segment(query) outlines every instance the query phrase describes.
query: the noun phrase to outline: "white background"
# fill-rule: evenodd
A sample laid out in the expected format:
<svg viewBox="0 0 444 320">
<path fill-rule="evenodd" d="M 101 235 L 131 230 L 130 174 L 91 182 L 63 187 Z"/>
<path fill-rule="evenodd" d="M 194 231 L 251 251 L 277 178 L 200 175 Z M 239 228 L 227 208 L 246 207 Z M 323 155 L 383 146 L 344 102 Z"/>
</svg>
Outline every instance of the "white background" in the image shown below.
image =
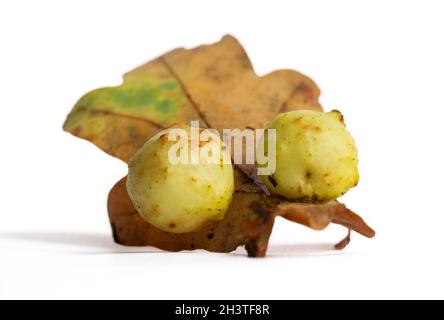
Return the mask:
<svg viewBox="0 0 444 320">
<path fill-rule="evenodd" d="M 444 7 L 441 1 L 200 1 L 0 1 L 0 180 L 0 298 L 147 298 L 151 299 L 218 298 L 244 299 L 301 298 L 444 298 L 444 214 L 442 199 L 444 184 L 443 165 Z M 378 231 L 376 239 L 370 240 L 354 235 L 352 245 L 341 253 L 332 251 L 331 246 L 345 235 L 345 230 L 334 226 L 321 233 L 281 220 L 277 221 L 267 259 L 246 259 L 243 249 L 231 254 L 213 254 L 202 252 L 171 254 L 149 248 L 129 249 L 112 244 L 106 210 L 106 197 L 111 186 L 127 173 L 125 164 L 108 156 L 92 145 L 63 132 L 61 127 L 66 115 L 80 96 L 94 88 L 119 84 L 123 73 L 177 46 L 191 47 L 216 41 L 227 32 L 236 36 L 246 48 L 259 75 L 282 67 L 296 69 L 312 77 L 322 89 L 322 102 L 326 110 L 338 108 L 344 113 L 349 128 L 358 144 L 360 156 L 361 183 L 341 200 L 361 215 Z"/>
</svg>

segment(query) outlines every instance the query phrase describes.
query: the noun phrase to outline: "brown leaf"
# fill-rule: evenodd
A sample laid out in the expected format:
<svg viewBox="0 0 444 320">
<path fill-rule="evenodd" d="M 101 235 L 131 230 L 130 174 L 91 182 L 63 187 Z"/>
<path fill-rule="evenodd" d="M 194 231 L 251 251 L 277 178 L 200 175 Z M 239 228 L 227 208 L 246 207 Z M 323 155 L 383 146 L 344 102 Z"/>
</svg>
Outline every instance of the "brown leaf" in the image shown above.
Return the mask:
<svg viewBox="0 0 444 320">
<path fill-rule="evenodd" d="M 210 223 L 196 232 L 184 234 L 175 234 L 164 232 L 145 222 L 134 208 L 127 192 L 126 185 L 126 177 L 115 185 L 109 194 L 108 205 L 108 210 L 115 241 L 121 244 L 129 246 L 153 246 L 170 251 L 202 249 L 215 252 L 231 252 L 241 245 L 251 243 L 251 247 L 258 246 L 252 249 L 255 256 L 265 256 L 266 246 L 274 221 L 274 216 L 261 209 L 261 205 L 263 197 L 260 193 L 253 193 L 235 192 L 233 203 L 223 221 Z M 264 236 L 266 241 L 262 241 Z"/>
<path fill-rule="evenodd" d="M 322 110 L 318 101 L 319 89 L 311 79 L 297 72 L 289 70 L 276 71 L 262 77 L 256 75 L 244 50 L 237 40 L 230 36 L 225 36 L 220 42 L 191 49 L 176 49 L 126 74 L 120 86 L 95 90 L 81 98 L 65 122 L 64 129 L 79 137 L 90 141 L 109 154 L 127 162 L 148 139 L 160 130 L 176 123 L 184 123 L 198 119 L 202 126 L 214 128 L 218 130 L 233 128 L 263 128 L 280 112 L 302 109 Z M 256 177 L 254 166 L 244 166 L 235 168 L 236 190 L 232 204 L 224 220 L 209 224 L 197 232 L 186 234 L 174 234 L 162 232 L 144 221 L 134 209 L 126 191 L 125 180 L 121 180 L 110 192 L 108 207 L 115 240 L 120 244 L 137 246 L 148 245 L 171 251 L 202 249 L 218 252 L 229 252 L 244 244 L 250 256 L 265 256 L 275 217 L 279 215 L 317 230 L 324 229 L 331 221 L 343 224 L 366 235 L 365 223 L 349 213 L 340 204 L 311 204 L 290 203 L 281 199 L 264 195 L 264 188 Z"/>
<path fill-rule="evenodd" d="M 351 240 L 351 230 L 361 234 L 366 237 L 371 238 L 375 237 L 375 231 L 365 223 L 363 219 L 344 205 L 336 201 L 333 201 L 321 204 L 303 204 L 287 203 L 283 202 L 278 205 L 279 210 L 278 214 L 284 218 L 289 220 L 306 226 L 315 230 L 323 230 L 331 223 L 342 225 L 348 228 L 348 236 L 335 245 L 335 249 L 342 250 L 347 247 Z"/>
<path fill-rule="evenodd" d="M 353 230 L 360 232 L 369 237 L 373 236 L 374 232 L 367 226 L 359 216 L 345 208 L 343 204 L 334 201 L 322 204 L 307 204 L 286 202 L 276 197 L 267 197 L 259 192 L 245 192 L 237 190 L 234 195 L 233 202 L 223 221 L 209 223 L 196 232 L 184 234 L 174 234 L 162 231 L 145 222 L 134 208 L 127 192 L 126 185 L 126 177 L 115 185 L 110 192 L 108 200 L 108 210 L 115 242 L 129 246 L 152 246 L 170 251 L 176 251 L 200 249 L 216 252 L 231 252 L 239 246 L 245 245 L 250 257 L 261 257 L 265 256 L 276 215 L 281 216 L 292 221 L 299 223 L 316 230 L 323 230 L 331 221 L 335 222 L 337 217 L 353 222 L 349 224 Z M 340 243 L 336 246 L 339 250 Z"/>
<path fill-rule="evenodd" d="M 332 223 L 338 224 L 348 228 L 360 234 L 369 238 L 373 238 L 376 234 L 374 230 L 366 224 L 364 220 L 358 215 L 344 206 L 345 205 L 340 205 L 342 206 L 340 210 L 338 210 L 332 220 Z"/>
<path fill-rule="evenodd" d="M 245 51 L 236 39 L 226 35 L 220 42 L 189 50 L 177 49 L 158 58 L 124 75 L 123 85 L 95 90 L 82 97 L 77 103 L 64 124 L 64 129 L 76 136 L 90 141 L 109 154 L 127 162 L 153 134 L 163 128 L 179 123 L 186 123 L 192 120 L 200 120 L 203 126 L 219 129 L 228 128 L 264 128 L 281 110 L 292 110 L 306 107 L 322 110 L 318 102 L 319 90 L 313 81 L 301 74 L 294 71 L 277 71 L 263 77 L 258 77 L 254 72 Z"/>
<path fill-rule="evenodd" d="M 331 201 L 326 203 L 316 204 L 297 204 L 289 202 L 281 202 L 278 206 L 279 210 L 279 215 L 286 219 L 302 224 L 315 230 L 324 230 L 331 222 L 337 224 L 342 225 L 369 238 L 375 237 L 375 231 L 368 226 L 362 218 L 342 204 L 336 201 Z"/>
</svg>

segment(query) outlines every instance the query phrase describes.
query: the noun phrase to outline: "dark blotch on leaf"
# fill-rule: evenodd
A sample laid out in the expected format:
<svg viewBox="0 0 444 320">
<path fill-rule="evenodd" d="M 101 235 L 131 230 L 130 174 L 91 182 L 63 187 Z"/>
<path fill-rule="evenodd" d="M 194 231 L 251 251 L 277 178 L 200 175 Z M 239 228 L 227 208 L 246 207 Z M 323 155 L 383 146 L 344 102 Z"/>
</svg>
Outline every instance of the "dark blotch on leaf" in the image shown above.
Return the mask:
<svg viewBox="0 0 444 320">
<path fill-rule="evenodd" d="M 208 234 L 207 233 L 207 238 L 210 240 L 214 239 L 214 234 L 212 233 Z"/>
<path fill-rule="evenodd" d="M 249 207 L 252 211 L 258 215 L 261 219 L 265 220 L 268 216 L 269 212 L 265 209 L 263 207 L 260 202 L 252 202 Z"/>
</svg>

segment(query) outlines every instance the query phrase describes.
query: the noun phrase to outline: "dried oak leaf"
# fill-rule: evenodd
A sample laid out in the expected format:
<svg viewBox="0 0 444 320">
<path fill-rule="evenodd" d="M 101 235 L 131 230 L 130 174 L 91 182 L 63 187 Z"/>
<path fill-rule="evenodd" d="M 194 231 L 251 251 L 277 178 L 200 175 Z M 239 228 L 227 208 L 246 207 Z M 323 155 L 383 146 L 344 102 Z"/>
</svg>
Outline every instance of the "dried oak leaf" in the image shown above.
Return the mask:
<svg viewBox="0 0 444 320">
<path fill-rule="evenodd" d="M 90 141 L 109 154 L 127 162 L 140 147 L 159 130 L 177 123 L 186 123 L 192 120 L 199 120 L 202 126 L 214 128 L 220 131 L 225 128 L 264 128 L 278 113 L 301 109 L 323 110 L 318 101 L 319 89 L 311 79 L 295 71 L 279 70 L 259 78 L 255 73 L 249 59 L 239 42 L 231 36 L 225 36 L 220 42 L 191 49 L 176 49 L 126 74 L 120 86 L 100 89 L 90 92 L 79 100 L 65 122 L 64 129 L 79 137 Z M 140 246 L 149 245 L 172 251 L 195 249 L 204 249 L 217 252 L 229 252 L 244 244 L 251 256 L 265 256 L 275 217 L 279 215 L 316 230 L 324 229 L 330 222 L 341 224 L 371 238 L 375 234 L 359 217 L 337 202 L 318 204 L 293 203 L 274 197 L 266 196 L 252 178 L 254 168 L 240 166 L 235 168 L 236 191 L 233 202 L 225 219 L 216 223 L 209 224 L 197 232 L 181 235 L 165 233 L 143 221 L 131 205 L 123 179 L 110 191 L 108 207 L 115 240 L 119 244 Z"/>
</svg>

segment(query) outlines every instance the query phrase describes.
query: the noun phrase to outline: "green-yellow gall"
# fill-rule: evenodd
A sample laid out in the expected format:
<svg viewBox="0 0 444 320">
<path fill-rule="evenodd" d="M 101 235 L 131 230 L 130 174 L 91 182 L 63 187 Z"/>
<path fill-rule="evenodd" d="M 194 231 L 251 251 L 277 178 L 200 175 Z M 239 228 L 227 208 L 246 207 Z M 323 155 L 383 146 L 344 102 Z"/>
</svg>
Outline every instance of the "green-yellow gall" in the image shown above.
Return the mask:
<svg viewBox="0 0 444 320">
<path fill-rule="evenodd" d="M 346 128 L 342 114 L 335 110 L 327 113 L 307 110 L 301 110 L 282 114 L 276 117 L 267 128 L 276 130 L 276 169 L 274 173 L 262 178 L 270 192 L 293 200 L 310 201 L 326 201 L 335 199 L 344 194 L 351 188 L 357 185 L 359 178 L 357 149 L 353 138 Z M 268 144 L 268 134 L 264 135 L 265 143 L 265 149 Z M 258 153 L 264 153 L 263 149 L 259 148 Z"/>
<path fill-rule="evenodd" d="M 234 175 L 230 157 L 219 137 L 213 134 L 206 135 L 207 141 L 202 141 L 202 130 L 181 125 L 163 131 L 151 138 L 135 155 L 129 163 L 129 171 L 127 185 L 128 192 L 134 206 L 144 220 L 164 231 L 174 233 L 186 233 L 195 231 L 209 221 L 217 221 L 223 219 L 231 203 L 234 190 Z M 198 130 L 197 135 L 193 134 L 192 130 Z M 171 139 L 174 130 L 175 139 Z"/>
</svg>

